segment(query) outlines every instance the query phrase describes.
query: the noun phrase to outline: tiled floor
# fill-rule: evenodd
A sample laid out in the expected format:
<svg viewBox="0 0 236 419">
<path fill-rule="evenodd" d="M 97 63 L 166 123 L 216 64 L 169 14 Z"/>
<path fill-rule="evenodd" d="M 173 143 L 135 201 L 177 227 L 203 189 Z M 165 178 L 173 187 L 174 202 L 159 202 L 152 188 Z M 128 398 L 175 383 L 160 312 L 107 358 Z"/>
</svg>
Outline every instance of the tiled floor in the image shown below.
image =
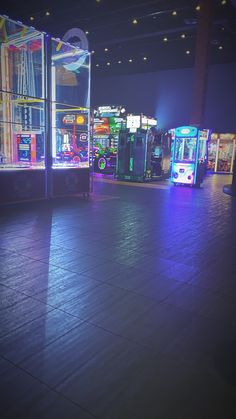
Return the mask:
<svg viewBox="0 0 236 419">
<path fill-rule="evenodd" d="M 201 189 L 169 186 L 165 183 L 150 187 L 118 184 L 98 178 L 94 183 L 94 192 L 88 201 L 79 198 L 47 203 L 32 203 L 25 205 L 6 207 L 1 210 L 0 241 L 0 314 L 0 418 L 48 419 L 236 419 L 236 200 L 222 193 L 222 186 L 231 181 L 230 176 L 208 176 Z"/>
</svg>

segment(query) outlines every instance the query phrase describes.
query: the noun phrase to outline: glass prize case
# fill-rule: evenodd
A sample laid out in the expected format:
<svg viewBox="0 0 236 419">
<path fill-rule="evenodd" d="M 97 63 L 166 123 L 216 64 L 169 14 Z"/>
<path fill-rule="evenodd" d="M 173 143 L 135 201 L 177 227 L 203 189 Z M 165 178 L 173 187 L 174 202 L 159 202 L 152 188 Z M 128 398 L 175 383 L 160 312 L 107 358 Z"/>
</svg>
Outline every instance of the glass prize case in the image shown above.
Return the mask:
<svg viewBox="0 0 236 419">
<path fill-rule="evenodd" d="M 88 52 L 56 39 L 52 39 L 52 51 L 51 72 L 52 90 L 51 94 L 52 98 L 52 146 L 53 168 L 64 168 L 89 167 L 89 137 L 90 127 L 89 108 L 90 88 L 89 84 L 90 68 L 90 56 Z"/>
<path fill-rule="evenodd" d="M 89 172 L 90 96 L 90 53 L 78 47 L 51 37 L 21 23 L 0 15 L 0 46 L 1 50 L 0 59 L 0 203 L 22 200 L 49 198 L 56 195 L 79 192 L 89 192 Z M 69 177 L 64 171 L 79 169 Z"/>
<path fill-rule="evenodd" d="M 44 79 L 45 75 L 43 34 L 30 27 L 25 26 L 19 22 L 15 22 L 0 15 L 0 25 L 1 29 L 0 34 L 1 59 L 0 72 L 0 168 L 11 170 L 44 168 L 45 133 L 44 106 L 45 102 Z"/>
</svg>

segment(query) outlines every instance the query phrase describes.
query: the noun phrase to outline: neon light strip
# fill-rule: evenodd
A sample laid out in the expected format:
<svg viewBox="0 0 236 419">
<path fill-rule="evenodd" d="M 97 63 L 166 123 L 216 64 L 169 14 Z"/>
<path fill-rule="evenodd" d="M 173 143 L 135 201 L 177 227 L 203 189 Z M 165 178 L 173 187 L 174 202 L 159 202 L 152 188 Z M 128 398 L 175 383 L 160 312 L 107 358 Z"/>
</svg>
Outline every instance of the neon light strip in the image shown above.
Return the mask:
<svg viewBox="0 0 236 419">
<path fill-rule="evenodd" d="M 52 98 L 51 110 L 52 126 L 52 157 L 55 158 L 56 158 L 56 70 L 55 66 L 52 66 L 51 69 L 51 74 L 52 92 L 51 90 Z"/>
</svg>

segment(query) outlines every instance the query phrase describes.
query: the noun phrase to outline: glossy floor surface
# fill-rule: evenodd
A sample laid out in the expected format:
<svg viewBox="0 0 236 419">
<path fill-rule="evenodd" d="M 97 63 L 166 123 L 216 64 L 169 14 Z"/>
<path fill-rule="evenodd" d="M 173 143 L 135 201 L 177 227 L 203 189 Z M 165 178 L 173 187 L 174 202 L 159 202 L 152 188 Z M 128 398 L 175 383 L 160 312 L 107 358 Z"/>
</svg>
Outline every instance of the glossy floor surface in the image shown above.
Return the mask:
<svg viewBox="0 0 236 419">
<path fill-rule="evenodd" d="M 208 176 L 202 188 L 174 187 L 164 182 L 151 186 L 120 184 L 98 178 L 94 181 L 94 192 L 87 201 L 80 198 L 7 207 L 1 210 L 0 243 L 0 296 L 0 418 L 50 419 L 236 419 L 236 199 L 222 193 L 222 186 L 232 180 L 230 176 Z"/>
</svg>

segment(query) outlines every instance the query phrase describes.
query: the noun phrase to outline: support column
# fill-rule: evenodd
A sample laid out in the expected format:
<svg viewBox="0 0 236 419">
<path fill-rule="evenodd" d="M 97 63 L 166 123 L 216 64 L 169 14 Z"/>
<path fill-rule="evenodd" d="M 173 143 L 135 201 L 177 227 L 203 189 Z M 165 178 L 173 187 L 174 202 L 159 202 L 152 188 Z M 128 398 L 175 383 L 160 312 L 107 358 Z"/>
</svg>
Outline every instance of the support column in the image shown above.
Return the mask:
<svg viewBox="0 0 236 419">
<path fill-rule="evenodd" d="M 212 23 L 213 13 L 213 0 L 203 0 L 200 4 L 200 16 L 198 24 L 196 44 L 195 63 L 194 71 L 193 90 L 192 109 L 190 121 L 190 125 L 193 125 L 198 127 L 202 126 L 204 117 L 205 105 L 206 91 L 207 87 L 208 65 L 208 60 L 210 39 Z"/>
</svg>

